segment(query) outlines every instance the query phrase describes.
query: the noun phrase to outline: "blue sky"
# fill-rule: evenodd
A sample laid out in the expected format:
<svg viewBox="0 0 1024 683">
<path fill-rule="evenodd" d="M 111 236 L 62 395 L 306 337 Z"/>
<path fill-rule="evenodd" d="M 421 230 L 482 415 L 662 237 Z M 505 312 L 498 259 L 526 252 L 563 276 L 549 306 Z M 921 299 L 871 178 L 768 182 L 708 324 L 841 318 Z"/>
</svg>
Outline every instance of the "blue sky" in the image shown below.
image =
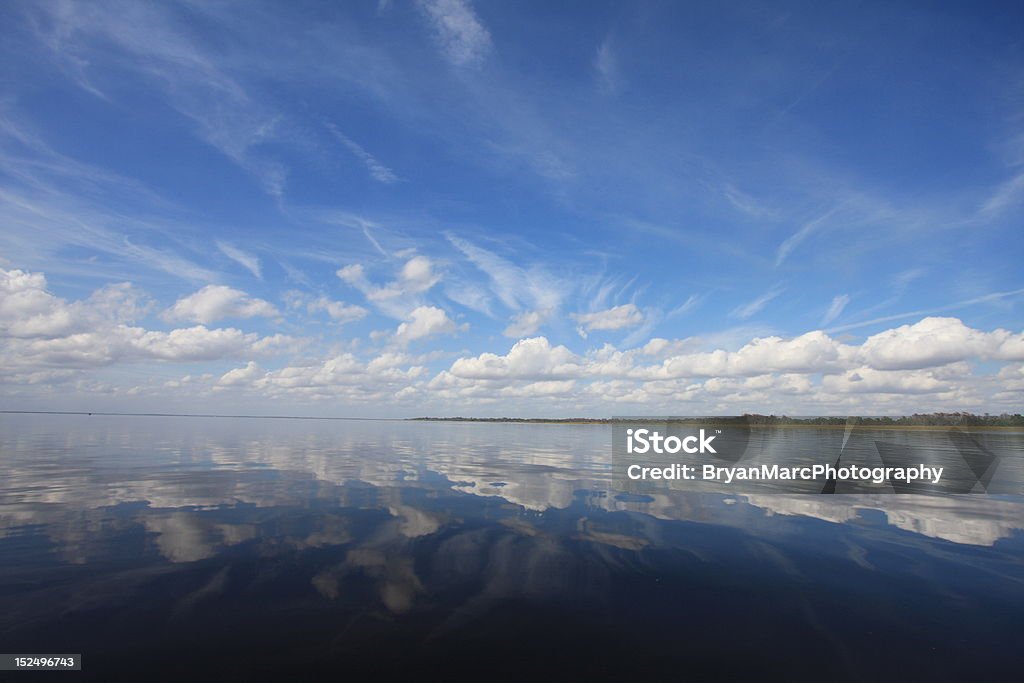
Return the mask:
<svg viewBox="0 0 1024 683">
<path fill-rule="evenodd" d="M 378 3 L 5 3 L 0 10 L 0 297 L 0 402 L 6 407 L 254 411 L 335 415 L 500 414 L 533 415 L 739 412 L 892 413 L 946 409 L 1019 410 L 1024 386 L 1024 239 L 1024 11 L 1016 3 L 523 3 L 398 0 Z"/>
</svg>

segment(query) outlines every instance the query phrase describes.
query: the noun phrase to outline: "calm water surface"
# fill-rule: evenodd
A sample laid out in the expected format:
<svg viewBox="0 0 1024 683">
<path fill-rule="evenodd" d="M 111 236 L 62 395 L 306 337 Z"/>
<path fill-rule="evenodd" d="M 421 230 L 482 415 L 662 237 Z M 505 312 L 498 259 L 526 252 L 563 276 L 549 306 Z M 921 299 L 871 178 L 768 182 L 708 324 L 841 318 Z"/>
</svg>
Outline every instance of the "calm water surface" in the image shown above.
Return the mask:
<svg viewBox="0 0 1024 683">
<path fill-rule="evenodd" d="M 1024 610 L 1024 500 L 1011 496 L 799 495 L 682 493 L 641 497 L 611 487 L 609 426 L 5 415 L 0 417 L 0 652 L 83 653 L 82 680 L 305 680 L 402 673 L 433 680 L 517 677 L 650 679 L 747 676 L 812 680 L 966 680 L 1020 675 Z M 785 438 L 817 438 L 812 430 L 792 430 Z"/>
</svg>

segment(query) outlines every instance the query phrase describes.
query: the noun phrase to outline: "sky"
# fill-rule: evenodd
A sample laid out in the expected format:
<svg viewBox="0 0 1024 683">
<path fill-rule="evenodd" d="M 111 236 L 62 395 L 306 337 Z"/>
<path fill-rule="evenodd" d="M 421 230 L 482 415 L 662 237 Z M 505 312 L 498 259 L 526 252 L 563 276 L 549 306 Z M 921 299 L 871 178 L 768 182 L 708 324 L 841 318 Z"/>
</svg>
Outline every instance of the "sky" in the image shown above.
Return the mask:
<svg viewBox="0 0 1024 683">
<path fill-rule="evenodd" d="M 657 414 L 903 414 L 944 410 L 1021 412 L 1024 384 L 1024 7 L 1018 3 L 826 2 L 516 2 L 441 0 L 361 2 L 14 2 L 0 4 L 0 409 L 156 411 L 383 417 L 446 415 L 550 417 Z"/>
</svg>

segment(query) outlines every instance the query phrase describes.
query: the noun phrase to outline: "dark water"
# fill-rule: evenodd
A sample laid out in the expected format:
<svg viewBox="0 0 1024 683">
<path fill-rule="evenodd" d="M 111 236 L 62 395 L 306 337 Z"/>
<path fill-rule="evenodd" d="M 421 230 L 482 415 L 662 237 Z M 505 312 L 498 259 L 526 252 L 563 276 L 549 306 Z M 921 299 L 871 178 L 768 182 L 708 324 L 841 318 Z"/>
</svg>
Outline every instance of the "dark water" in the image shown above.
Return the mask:
<svg viewBox="0 0 1024 683">
<path fill-rule="evenodd" d="M 1007 496 L 797 496 L 690 493 L 650 496 L 624 494 L 611 489 L 610 428 L 600 426 L 301 421 L 0 415 L 0 652 L 83 653 L 84 672 L 53 677 L 99 680 L 358 680 L 398 673 L 417 679 L 640 679 L 959 680 L 1020 677 L 1024 617 L 1024 500 Z"/>
</svg>

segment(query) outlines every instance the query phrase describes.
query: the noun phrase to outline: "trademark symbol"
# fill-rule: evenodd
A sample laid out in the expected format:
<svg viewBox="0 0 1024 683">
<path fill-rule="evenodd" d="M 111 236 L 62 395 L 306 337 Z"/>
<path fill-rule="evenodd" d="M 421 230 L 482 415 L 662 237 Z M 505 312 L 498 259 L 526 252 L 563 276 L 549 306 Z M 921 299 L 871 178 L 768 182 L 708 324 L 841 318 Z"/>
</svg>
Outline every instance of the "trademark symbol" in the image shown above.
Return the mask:
<svg viewBox="0 0 1024 683">
<path fill-rule="evenodd" d="M 722 430 L 715 429 L 717 435 L 718 434 L 722 434 Z"/>
</svg>

